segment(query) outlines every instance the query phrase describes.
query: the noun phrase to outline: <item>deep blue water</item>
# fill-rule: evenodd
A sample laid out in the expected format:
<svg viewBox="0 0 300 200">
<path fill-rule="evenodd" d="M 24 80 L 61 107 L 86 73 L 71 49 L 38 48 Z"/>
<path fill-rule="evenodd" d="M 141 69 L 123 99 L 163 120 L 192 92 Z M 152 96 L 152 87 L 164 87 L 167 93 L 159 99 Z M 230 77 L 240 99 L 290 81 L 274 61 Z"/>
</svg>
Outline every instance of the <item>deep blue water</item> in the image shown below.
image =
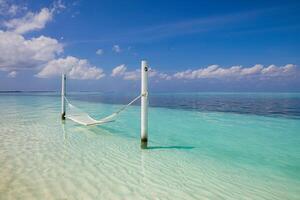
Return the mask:
<svg viewBox="0 0 300 200">
<path fill-rule="evenodd" d="M 267 116 L 293 118 L 300 119 L 300 93 L 155 93 L 149 94 L 149 104 L 153 107 L 161 107 L 173 109 L 179 109 L 212 112 L 225 112 L 244 114 L 249 114 Z M 89 102 L 99 102 L 109 104 L 126 104 L 138 94 L 101 93 L 93 92 L 72 92 L 67 95 L 69 99 L 78 100 Z M 6 95 L 32 95 L 59 96 L 59 93 L 55 92 L 46 92 L 42 93 L 38 92 L 28 92 L 26 93 L 23 92 L 19 93 L 2 93 Z M 140 104 L 137 101 L 135 105 Z"/>
<path fill-rule="evenodd" d="M 283 117 L 298 118 L 300 117 L 300 95 L 296 93 L 177 93 L 173 94 L 149 94 L 149 104 L 153 107 L 162 107 L 174 109 L 181 109 L 198 111 L 227 112 L 243 114 L 248 114 Z M 131 95 L 103 94 L 86 95 L 88 96 L 72 94 L 70 98 L 91 102 L 99 102 L 111 104 L 124 104 L 130 101 L 135 96 Z M 139 105 L 139 102 L 135 103 Z"/>
</svg>

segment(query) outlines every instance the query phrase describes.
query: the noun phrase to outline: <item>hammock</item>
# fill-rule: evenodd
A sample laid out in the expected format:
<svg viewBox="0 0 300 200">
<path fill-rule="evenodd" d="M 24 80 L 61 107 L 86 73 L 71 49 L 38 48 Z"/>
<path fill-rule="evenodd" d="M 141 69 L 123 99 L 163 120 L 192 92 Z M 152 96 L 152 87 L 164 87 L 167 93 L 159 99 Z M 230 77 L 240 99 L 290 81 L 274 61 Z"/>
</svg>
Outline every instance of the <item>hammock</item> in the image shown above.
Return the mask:
<svg viewBox="0 0 300 200">
<path fill-rule="evenodd" d="M 69 107 L 71 112 L 65 116 L 66 118 L 71 120 L 82 125 L 89 126 L 94 125 L 98 125 L 115 121 L 116 116 L 119 114 L 132 104 L 139 99 L 142 95 L 139 95 L 126 105 L 125 105 L 115 112 L 110 115 L 107 116 L 98 120 L 93 118 L 87 113 L 78 108 L 71 104 L 67 98 L 65 97 L 64 97 Z"/>
</svg>

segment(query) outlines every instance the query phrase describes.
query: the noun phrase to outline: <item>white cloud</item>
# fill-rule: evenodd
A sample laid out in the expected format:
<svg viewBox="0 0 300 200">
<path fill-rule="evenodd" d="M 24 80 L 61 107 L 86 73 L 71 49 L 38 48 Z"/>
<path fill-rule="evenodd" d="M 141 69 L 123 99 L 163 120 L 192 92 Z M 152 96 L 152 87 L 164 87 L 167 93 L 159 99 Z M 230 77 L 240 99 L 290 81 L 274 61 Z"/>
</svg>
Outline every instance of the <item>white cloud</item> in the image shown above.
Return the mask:
<svg viewBox="0 0 300 200">
<path fill-rule="evenodd" d="M 69 56 L 65 58 L 61 58 L 54 60 L 53 60 L 46 64 L 45 67 L 35 76 L 42 78 L 47 78 L 60 75 L 65 72 L 71 79 L 79 79 L 83 80 L 90 79 L 99 79 L 105 76 L 102 69 L 96 67 L 89 64 L 88 60 L 80 59 L 76 58 L 76 57 Z"/>
<path fill-rule="evenodd" d="M 43 8 L 40 12 L 36 13 L 28 12 L 24 17 L 12 19 L 4 22 L 4 25 L 7 29 L 7 31 L 0 30 L 0 70 L 10 72 L 7 76 L 12 78 L 16 76 L 18 70 L 36 70 L 41 69 L 39 73 L 35 75 L 38 77 L 45 78 L 59 75 L 63 72 L 67 73 L 71 79 L 99 79 L 105 76 L 102 69 L 92 66 L 87 60 L 75 58 L 76 57 L 69 56 L 65 58 L 57 58 L 63 51 L 63 45 L 55 39 L 48 37 L 42 35 L 42 36 L 25 39 L 22 34 L 36 30 L 43 29 L 48 21 L 52 20 L 53 14 L 54 12 L 58 12 L 65 7 L 60 0 L 54 2 L 51 11 L 47 8 Z M 2 9 L 4 0 L 0 0 L 0 10 Z M 16 12 L 17 7 L 10 7 L 12 8 L 11 12 Z"/>
<path fill-rule="evenodd" d="M 292 76 L 297 71 L 295 65 L 289 64 L 284 66 L 278 67 L 274 65 L 270 65 L 269 67 L 265 67 L 262 65 L 258 64 L 251 67 L 233 66 L 228 68 L 224 68 L 220 67 L 217 65 L 212 65 L 205 68 L 202 68 L 194 70 L 189 70 L 178 72 L 172 75 L 174 78 L 179 79 L 191 79 L 212 78 L 234 78 L 251 77 L 262 78 L 273 77 Z"/>
<path fill-rule="evenodd" d="M 123 79 L 126 80 L 139 80 L 140 78 L 140 72 L 141 74 L 140 70 L 136 70 L 132 71 L 129 71 L 124 73 Z"/>
<path fill-rule="evenodd" d="M 166 80 L 171 80 L 172 78 L 171 76 L 165 73 L 163 73 L 151 68 L 149 68 L 149 72 L 148 76 L 151 78 Z M 140 73 L 140 69 L 138 72 Z"/>
<path fill-rule="evenodd" d="M 127 69 L 127 67 L 123 64 L 121 65 L 120 65 L 116 67 L 112 70 L 111 76 L 114 77 L 119 76 L 123 76 L 125 73 Z"/>
<path fill-rule="evenodd" d="M 4 32 L 0 30 L 0 70 L 5 70 L 5 71 L 9 70 L 24 69 L 32 69 L 36 68 L 45 63 L 53 59 L 58 55 L 63 52 L 63 46 L 55 39 L 43 36 L 26 40 L 22 35 L 16 33 L 10 32 Z"/>
<path fill-rule="evenodd" d="M 114 77 L 120 77 L 124 79 L 125 80 L 139 80 L 141 75 L 141 71 L 138 69 L 131 71 L 127 71 L 127 67 L 123 64 L 116 67 L 112 70 L 111 76 Z M 149 69 L 149 74 L 148 74 L 150 78 L 156 78 L 166 80 L 171 80 L 171 76 L 168 75 L 164 73 L 159 72 L 150 68 Z"/>
<path fill-rule="evenodd" d="M 62 0 L 56 0 L 58 1 L 54 1 L 53 4 L 53 8 L 50 10 L 54 12 L 55 11 L 59 13 L 61 9 L 62 10 L 66 8 L 67 7 L 63 4 Z"/>
<path fill-rule="evenodd" d="M 21 11 L 23 11 L 27 9 L 26 7 L 19 4 L 17 5 L 12 2 L 13 1 L 5 0 L 0 0 L 0 16 L 4 16 L 8 17 L 9 16 L 15 16 L 17 14 Z"/>
<path fill-rule="evenodd" d="M 239 80 L 243 78 L 251 78 L 257 80 L 264 80 L 278 77 L 282 78 L 285 77 L 289 78 L 293 77 L 300 76 L 300 73 L 296 66 L 297 65 L 289 64 L 279 67 L 272 65 L 265 67 L 262 65 L 258 64 L 251 67 L 234 66 L 227 68 L 220 67 L 219 65 L 211 65 L 207 67 L 194 70 L 189 69 L 184 71 L 177 72 L 173 74 L 169 74 L 165 73 L 149 68 L 149 77 L 157 81 L 160 80 L 169 80 L 180 79 L 184 80 L 193 79 L 209 79 L 213 78 L 218 79 Z M 138 69 L 131 71 L 127 71 L 126 65 L 120 65 L 113 69 L 111 76 L 116 77 L 120 77 L 125 80 L 140 80 L 140 70 Z"/>
<path fill-rule="evenodd" d="M 30 31 L 43 29 L 45 27 L 46 23 L 52 20 L 53 14 L 48 8 L 44 8 L 38 13 L 28 12 L 24 17 L 20 18 L 11 19 L 11 20 L 4 22 L 4 26 L 8 28 L 8 30 L 18 33 L 22 34 L 26 33 Z"/>
<path fill-rule="evenodd" d="M 102 55 L 104 51 L 102 50 L 104 49 L 98 49 L 96 52 L 97 55 Z"/>
<path fill-rule="evenodd" d="M 17 74 L 17 72 L 15 71 L 10 71 L 12 72 L 8 73 L 7 77 L 11 78 L 15 78 Z"/>
<path fill-rule="evenodd" d="M 160 79 L 166 80 L 170 80 L 173 78 L 171 76 L 165 73 L 159 73 L 158 76 Z"/>
<path fill-rule="evenodd" d="M 292 64 L 287 64 L 287 65 L 280 67 L 274 66 L 276 65 L 271 65 L 268 67 L 264 68 L 261 72 L 263 75 L 268 76 L 280 76 L 285 74 L 289 75 L 294 73 L 296 70 L 296 66 Z"/>
<path fill-rule="evenodd" d="M 263 65 L 257 64 L 252 67 L 247 68 L 243 68 L 240 73 L 242 75 L 250 75 L 259 74 L 263 68 Z"/>
<path fill-rule="evenodd" d="M 128 71 L 127 72 L 127 67 L 123 64 L 121 65 L 120 65 L 116 67 L 112 70 L 111 76 L 114 77 L 121 77 L 125 80 L 138 80 L 140 77 L 140 70 Z"/>
<path fill-rule="evenodd" d="M 120 53 L 121 51 L 121 49 L 119 45 L 114 45 L 112 48 L 113 51 L 117 53 Z"/>
</svg>

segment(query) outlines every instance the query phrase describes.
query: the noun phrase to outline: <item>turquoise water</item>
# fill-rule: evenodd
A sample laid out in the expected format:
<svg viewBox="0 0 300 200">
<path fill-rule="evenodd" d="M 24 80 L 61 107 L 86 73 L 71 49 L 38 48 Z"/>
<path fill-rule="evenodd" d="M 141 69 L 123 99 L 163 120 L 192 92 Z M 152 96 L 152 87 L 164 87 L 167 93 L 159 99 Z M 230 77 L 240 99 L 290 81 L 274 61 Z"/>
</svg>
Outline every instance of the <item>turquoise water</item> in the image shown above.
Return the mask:
<svg viewBox="0 0 300 200">
<path fill-rule="evenodd" d="M 299 94 L 230 94 L 226 93 L 192 94 L 165 94 L 153 95 L 150 100 L 152 106 L 149 110 L 149 148 L 145 150 L 140 149 L 140 106 L 132 106 L 126 112 L 122 113 L 116 122 L 104 126 L 86 127 L 75 124 L 68 120 L 62 123 L 60 119 L 60 97 L 54 93 L 21 93 L 19 94 L 0 94 L 0 199 L 300 199 L 300 143 Z M 71 102 L 96 117 L 102 117 L 121 107 L 118 103 L 127 101 L 127 97 L 116 99 L 114 95 L 108 97 L 90 93 L 78 93 L 70 96 Z M 106 104 L 112 102 L 117 104 Z"/>
</svg>

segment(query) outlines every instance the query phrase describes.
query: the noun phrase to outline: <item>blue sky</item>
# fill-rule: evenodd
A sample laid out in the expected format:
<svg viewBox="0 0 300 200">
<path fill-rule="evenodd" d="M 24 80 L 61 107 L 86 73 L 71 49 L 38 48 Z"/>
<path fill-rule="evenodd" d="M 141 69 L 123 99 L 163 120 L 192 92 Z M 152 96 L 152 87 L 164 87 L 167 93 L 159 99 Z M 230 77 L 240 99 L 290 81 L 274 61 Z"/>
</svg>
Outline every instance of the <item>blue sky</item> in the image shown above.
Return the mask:
<svg viewBox="0 0 300 200">
<path fill-rule="evenodd" d="M 137 91 L 139 87 L 139 66 L 142 59 L 147 59 L 152 70 L 150 83 L 152 91 L 299 91 L 300 37 L 300 1 L 149 1 L 136 0 L 126 1 L 18 1 L 0 0 L 0 90 L 59 90 L 60 85 L 59 76 L 63 71 L 68 73 L 70 81 L 68 85 L 71 90 L 122 91 Z"/>
</svg>

